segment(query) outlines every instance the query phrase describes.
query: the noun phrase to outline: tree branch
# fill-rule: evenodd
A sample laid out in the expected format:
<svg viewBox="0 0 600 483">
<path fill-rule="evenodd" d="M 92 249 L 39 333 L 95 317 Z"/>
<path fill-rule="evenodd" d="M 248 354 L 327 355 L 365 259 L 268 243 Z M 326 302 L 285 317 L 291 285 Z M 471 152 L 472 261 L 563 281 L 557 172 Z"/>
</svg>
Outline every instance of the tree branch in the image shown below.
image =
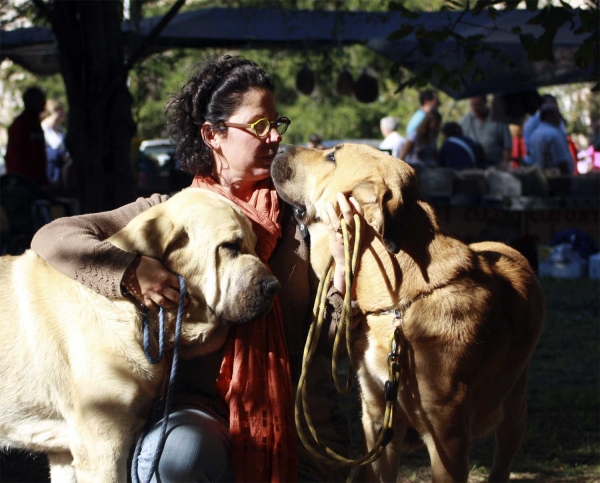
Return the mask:
<svg viewBox="0 0 600 483">
<path fill-rule="evenodd" d="M 159 35 L 170 21 L 177 13 L 184 4 L 186 0 L 176 0 L 175 4 L 171 8 L 161 19 L 159 22 L 145 39 L 128 59 L 126 62 L 125 67 L 127 71 L 131 69 L 136 62 L 140 59 L 144 52 Z"/>
<path fill-rule="evenodd" d="M 42 0 L 31 0 L 34 6 L 38 9 L 42 16 L 44 16 L 51 24 L 52 22 L 52 11 L 51 7 Z"/>
</svg>

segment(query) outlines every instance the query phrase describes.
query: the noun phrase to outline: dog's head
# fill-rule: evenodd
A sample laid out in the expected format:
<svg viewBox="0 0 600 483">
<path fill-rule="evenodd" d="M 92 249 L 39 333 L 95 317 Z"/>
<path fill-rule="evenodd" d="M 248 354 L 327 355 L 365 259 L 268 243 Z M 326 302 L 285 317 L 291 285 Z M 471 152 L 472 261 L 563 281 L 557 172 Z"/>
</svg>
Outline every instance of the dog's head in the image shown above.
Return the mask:
<svg viewBox="0 0 600 483">
<path fill-rule="evenodd" d="M 199 188 L 189 188 L 177 194 L 165 202 L 153 207 L 134 218 L 128 225 L 108 240 L 125 251 L 160 259 L 168 269 L 184 277 L 191 301 L 182 330 L 182 338 L 184 345 L 196 341 L 202 342 L 211 325 L 228 325 L 248 322 L 267 313 L 279 288 L 279 283 L 257 256 L 254 249 L 256 238 L 249 220 L 237 206 L 215 193 Z"/>
<path fill-rule="evenodd" d="M 406 163 L 371 147 L 357 144 L 341 144 L 327 150 L 310 149 L 291 145 L 281 146 L 271 168 L 272 178 L 281 197 L 296 208 L 297 217 L 310 228 L 311 224 L 319 221 L 318 216 L 327 201 L 336 204 L 336 194 L 341 191 L 348 197 L 353 196 L 363 208 L 365 219 L 379 233 L 387 250 L 397 254 L 401 245 L 401 228 L 400 219 L 409 204 L 413 204 L 422 199 L 414 170 Z"/>
</svg>

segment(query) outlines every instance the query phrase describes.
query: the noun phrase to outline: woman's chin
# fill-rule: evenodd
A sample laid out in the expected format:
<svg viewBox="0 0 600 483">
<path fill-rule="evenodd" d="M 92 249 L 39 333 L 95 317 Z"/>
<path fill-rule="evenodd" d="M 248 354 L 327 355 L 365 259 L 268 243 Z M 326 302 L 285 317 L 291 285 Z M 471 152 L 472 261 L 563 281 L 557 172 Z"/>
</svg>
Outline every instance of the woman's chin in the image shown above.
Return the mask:
<svg viewBox="0 0 600 483">
<path fill-rule="evenodd" d="M 262 166 L 254 168 L 253 171 L 253 175 L 255 178 L 260 180 L 265 179 L 270 177 L 270 163 L 264 163 Z"/>
</svg>

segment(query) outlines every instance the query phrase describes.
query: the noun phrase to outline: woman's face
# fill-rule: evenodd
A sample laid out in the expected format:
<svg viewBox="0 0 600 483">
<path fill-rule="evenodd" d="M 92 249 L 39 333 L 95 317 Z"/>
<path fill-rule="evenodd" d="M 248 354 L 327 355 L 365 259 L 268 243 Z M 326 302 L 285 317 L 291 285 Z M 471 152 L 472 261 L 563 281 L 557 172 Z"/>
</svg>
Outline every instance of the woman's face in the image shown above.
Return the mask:
<svg viewBox="0 0 600 483">
<path fill-rule="evenodd" d="M 220 137 L 220 151 L 216 157 L 216 164 L 217 174 L 221 180 L 231 183 L 240 182 L 256 182 L 270 177 L 270 167 L 282 138 L 275 128 L 271 128 L 265 137 L 259 138 L 252 128 L 228 127 L 226 133 Z M 251 124 L 263 117 L 274 122 L 278 116 L 274 96 L 269 90 L 254 88 L 246 93 L 241 104 L 227 122 Z"/>
</svg>

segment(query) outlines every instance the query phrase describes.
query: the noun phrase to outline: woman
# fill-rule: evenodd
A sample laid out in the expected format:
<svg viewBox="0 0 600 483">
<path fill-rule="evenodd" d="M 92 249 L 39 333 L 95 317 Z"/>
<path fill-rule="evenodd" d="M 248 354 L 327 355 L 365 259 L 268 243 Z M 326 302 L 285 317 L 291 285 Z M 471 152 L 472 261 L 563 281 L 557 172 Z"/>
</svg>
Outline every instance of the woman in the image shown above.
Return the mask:
<svg viewBox="0 0 600 483">
<path fill-rule="evenodd" d="M 412 165 L 433 166 L 437 165 L 437 139 L 439 134 L 441 123 L 441 115 L 436 109 L 428 112 L 416 130 L 407 136 L 406 141 L 400 153 L 399 158 Z"/>
<path fill-rule="evenodd" d="M 215 191 L 239 205 L 250 218 L 258 239 L 256 250 L 280 281 L 282 288 L 271 312 L 263 319 L 234 327 L 224 348 L 210 355 L 182 362 L 165 446 L 157 470 L 162 482 L 207 481 L 341 481 L 345 478 L 344 470 L 317 462 L 297 443 L 293 415 L 293 387 L 299 378 L 303 348 L 311 316 L 315 279 L 308 262 L 308 248 L 290 207 L 284 205 L 277 195 L 270 178 L 270 165 L 290 121 L 278 115 L 273 94 L 274 85 L 267 73 L 255 63 L 240 57 L 225 56 L 202 64 L 168 106 L 168 127 L 183 169 L 195 176 L 192 185 Z M 31 246 L 45 259 L 68 275 L 108 297 L 122 298 L 124 289 L 150 309 L 176 308 L 179 298 L 177 277 L 165 269 L 159 260 L 122 252 L 103 240 L 121 228 L 136 214 L 164 200 L 166 196 L 155 195 L 110 212 L 59 219 L 39 231 Z M 346 423 L 331 382 L 330 363 L 325 355 L 319 355 L 309 373 L 310 406 L 320 410 L 315 419 L 319 433 L 333 450 L 347 452 L 349 444 Z M 322 215 L 330 224 L 330 245 L 336 264 L 329 312 L 338 316 L 344 285 L 343 244 L 338 230 L 340 220 L 331 204 Z M 147 479 L 160 427 L 158 422 L 145 441 L 138 463 L 140 479 Z M 339 208 L 350 225 L 355 208 L 343 196 L 339 196 Z"/>
</svg>

